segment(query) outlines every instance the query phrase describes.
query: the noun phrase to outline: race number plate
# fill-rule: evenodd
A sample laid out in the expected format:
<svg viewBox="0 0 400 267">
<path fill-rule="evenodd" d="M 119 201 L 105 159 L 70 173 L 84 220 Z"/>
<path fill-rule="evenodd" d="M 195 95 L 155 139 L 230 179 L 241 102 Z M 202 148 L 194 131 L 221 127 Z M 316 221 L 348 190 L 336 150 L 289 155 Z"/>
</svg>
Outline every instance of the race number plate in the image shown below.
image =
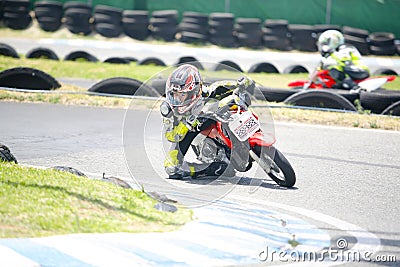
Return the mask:
<svg viewBox="0 0 400 267">
<path fill-rule="evenodd" d="M 233 120 L 229 123 L 229 127 L 236 137 L 241 141 L 245 141 L 257 131 L 261 128 L 259 122 L 254 116 L 251 112 L 247 111 L 240 114 L 236 114 L 232 116 Z"/>
</svg>

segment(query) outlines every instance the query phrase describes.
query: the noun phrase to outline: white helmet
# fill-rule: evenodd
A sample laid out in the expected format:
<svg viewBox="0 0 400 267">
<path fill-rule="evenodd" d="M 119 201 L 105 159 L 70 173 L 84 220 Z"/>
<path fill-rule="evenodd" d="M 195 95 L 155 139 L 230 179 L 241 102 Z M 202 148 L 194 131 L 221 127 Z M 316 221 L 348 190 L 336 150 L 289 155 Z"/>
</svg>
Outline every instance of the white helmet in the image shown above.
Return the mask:
<svg viewBox="0 0 400 267">
<path fill-rule="evenodd" d="M 336 30 L 328 30 L 324 32 L 323 32 L 318 39 L 318 48 L 319 52 L 323 55 L 327 53 L 330 53 L 337 49 L 340 45 L 344 44 L 344 38 L 341 32 L 340 32 Z"/>
</svg>

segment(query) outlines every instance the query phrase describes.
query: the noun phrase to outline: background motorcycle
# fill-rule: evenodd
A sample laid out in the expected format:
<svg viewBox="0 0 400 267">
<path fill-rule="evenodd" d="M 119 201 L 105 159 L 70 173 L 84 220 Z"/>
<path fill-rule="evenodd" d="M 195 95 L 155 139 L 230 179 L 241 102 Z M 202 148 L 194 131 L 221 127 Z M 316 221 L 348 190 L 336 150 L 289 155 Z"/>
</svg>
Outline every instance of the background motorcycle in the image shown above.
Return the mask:
<svg viewBox="0 0 400 267">
<path fill-rule="evenodd" d="M 362 90 L 370 92 L 379 88 L 386 83 L 394 80 L 397 76 L 387 76 L 377 77 L 363 78 L 357 75 L 357 71 L 354 65 L 349 65 L 344 67 L 344 71 L 348 76 L 347 80 L 343 84 L 342 88 L 338 88 L 335 79 L 331 75 L 329 70 L 323 70 L 316 68 L 310 76 L 309 80 L 297 80 L 292 82 L 288 84 L 289 87 L 301 89 L 328 89 L 332 88 L 341 89 L 347 89 L 353 92 L 358 92 Z M 344 87 L 348 84 L 348 88 Z"/>
</svg>

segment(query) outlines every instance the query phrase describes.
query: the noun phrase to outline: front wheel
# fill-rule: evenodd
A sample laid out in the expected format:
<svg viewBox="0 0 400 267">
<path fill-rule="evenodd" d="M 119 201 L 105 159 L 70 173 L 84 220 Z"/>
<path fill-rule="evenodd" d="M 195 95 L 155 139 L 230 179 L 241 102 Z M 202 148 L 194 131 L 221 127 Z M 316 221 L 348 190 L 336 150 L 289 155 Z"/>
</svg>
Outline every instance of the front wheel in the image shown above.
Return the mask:
<svg viewBox="0 0 400 267">
<path fill-rule="evenodd" d="M 273 147 L 267 147 L 263 148 L 256 145 L 253 150 L 259 159 L 255 159 L 259 164 L 260 167 L 267 173 L 269 177 L 273 180 L 279 185 L 285 187 L 289 187 L 287 188 L 293 187 L 296 181 L 296 176 L 294 170 L 289 162 L 281 152 L 277 149 Z"/>
</svg>

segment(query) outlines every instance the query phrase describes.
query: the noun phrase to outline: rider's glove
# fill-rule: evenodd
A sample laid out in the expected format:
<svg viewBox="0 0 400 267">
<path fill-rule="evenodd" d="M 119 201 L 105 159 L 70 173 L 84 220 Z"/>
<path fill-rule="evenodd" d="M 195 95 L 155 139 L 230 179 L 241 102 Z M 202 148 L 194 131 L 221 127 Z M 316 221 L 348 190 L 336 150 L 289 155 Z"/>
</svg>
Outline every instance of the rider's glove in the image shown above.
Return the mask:
<svg viewBox="0 0 400 267">
<path fill-rule="evenodd" d="M 200 121 L 195 117 L 193 116 L 189 116 L 188 118 L 184 119 L 184 123 L 186 126 L 190 131 L 195 131 L 193 130 L 197 129 L 197 127 L 201 125 Z"/>
<path fill-rule="evenodd" d="M 245 90 L 249 91 L 249 89 L 254 88 L 254 81 L 250 78 L 246 76 L 241 76 L 237 81 L 238 92 L 239 91 L 245 91 Z M 238 93 L 237 91 L 236 93 Z"/>
</svg>

